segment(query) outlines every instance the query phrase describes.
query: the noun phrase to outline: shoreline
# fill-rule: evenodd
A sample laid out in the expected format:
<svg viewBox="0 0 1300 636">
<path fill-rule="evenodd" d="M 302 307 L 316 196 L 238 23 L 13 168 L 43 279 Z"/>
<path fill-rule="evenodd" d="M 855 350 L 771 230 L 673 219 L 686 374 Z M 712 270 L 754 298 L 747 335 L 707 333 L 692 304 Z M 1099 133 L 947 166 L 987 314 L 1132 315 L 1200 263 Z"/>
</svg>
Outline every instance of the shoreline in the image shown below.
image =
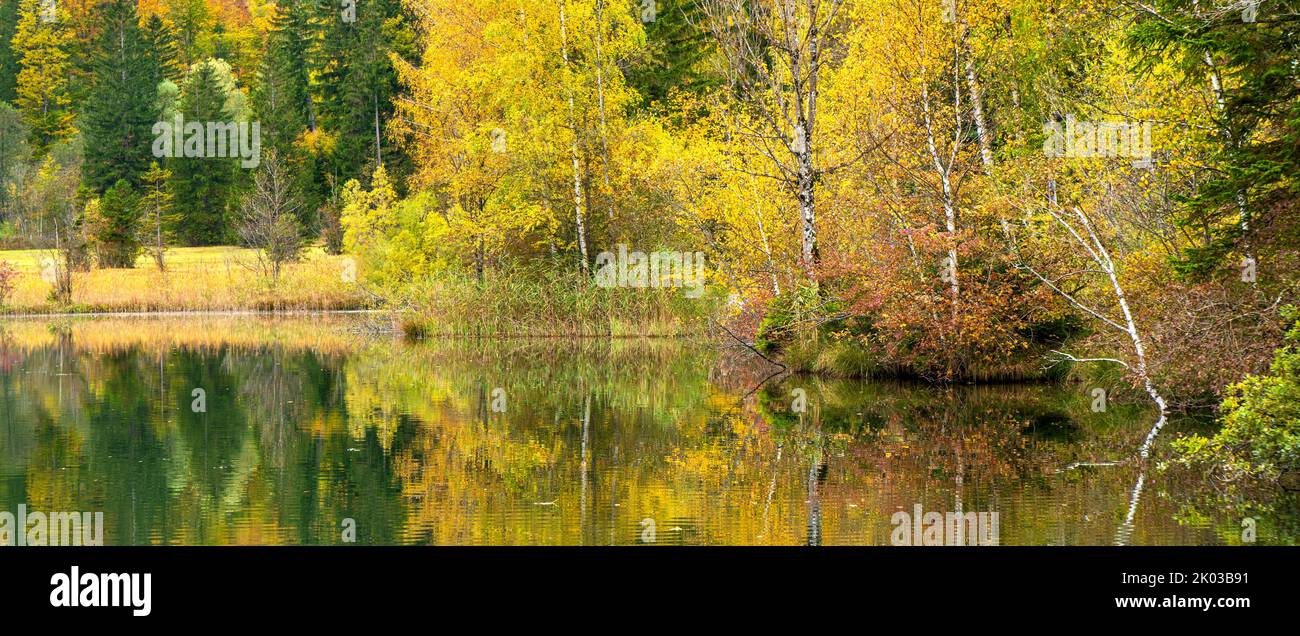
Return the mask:
<svg viewBox="0 0 1300 636">
<path fill-rule="evenodd" d="M 178 317 L 197 316 L 259 316 L 350 315 L 392 313 L 396 310 L 378 309 L 323 309 L 315 310 L 307 309 L 275 310 L 233 309 L 231 310 L 175 310 L 153 311 L 128 311 L 118 312 L 106 311 L 84 312 L 28 312 L 12 314 L 0 313 L 0 321 L 11 319 L 66 318 L 84 317 L 95 318 L 118 318 Z"/>
</svg>

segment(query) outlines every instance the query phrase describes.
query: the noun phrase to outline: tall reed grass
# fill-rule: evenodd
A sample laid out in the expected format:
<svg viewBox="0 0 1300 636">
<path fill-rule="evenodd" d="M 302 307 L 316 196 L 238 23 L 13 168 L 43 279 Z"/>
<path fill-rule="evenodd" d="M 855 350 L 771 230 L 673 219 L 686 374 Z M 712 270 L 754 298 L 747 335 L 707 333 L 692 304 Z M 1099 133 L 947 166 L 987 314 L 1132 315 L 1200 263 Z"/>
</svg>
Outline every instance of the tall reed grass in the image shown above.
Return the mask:
<svg viewBox="0 0 1300 636">
<path fill-rule="evenodd" d="M 709 319 L 718 308 L 716 294 L 705 293 L 701 298 L 690 298 L 680 288 L 602 288 L 581 272 L 556 270 L 542 266 L 515 265 L 485 272 L 481 280 L 471 274 L 451 273 L 405 286 L 391 297 L 404 308 L 403 327 L 408 335 L 488 337 L 689 336 L 705 334 Z"/>
</svg>

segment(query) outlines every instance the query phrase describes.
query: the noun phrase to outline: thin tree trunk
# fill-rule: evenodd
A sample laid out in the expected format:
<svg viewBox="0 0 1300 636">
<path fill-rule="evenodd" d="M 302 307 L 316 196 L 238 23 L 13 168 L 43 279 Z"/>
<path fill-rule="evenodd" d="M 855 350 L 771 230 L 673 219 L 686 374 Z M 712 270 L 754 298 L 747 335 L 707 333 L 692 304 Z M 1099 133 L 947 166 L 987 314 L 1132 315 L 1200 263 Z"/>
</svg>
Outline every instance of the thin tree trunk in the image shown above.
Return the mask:
<svg viewBox="0 0 1300 636">
<path fill-rule="evenodd" d="M 755 205 L 752 210 L 756 220 L 757 227 L 766 259 L 773 287 L 774 295 L 780 296 L 781 292 L 777 275 L 768 239 L 765 231 L 765 227 L 759 211 L 759 207 Z"/>
<path fill-rule="evenodd" d="M 958 272 L 958 256 L 955 243 L 957 224 L 957 211 L 953 193 L 949 170 L 943 165 L 934 136 L 927 88 L 922 86 L 922 103 L 929 151 L 940 182 L 942 201 L 945 217 L 945 226 L 951 245 L 947 252 L 948 258 L 945 264 L 945 273 L 948 278 L 953 304 L 953 312 L 956 316 L 960 287 Z"/>
<path fill-rule="evenodd" d="M 587 511 L 588 471 L 588 453 L 591 407 L 591 395 L 584 395 L 584 406 L 582 422 L 581 460 L 580 525 L 580 543 L 585 545 L 585 534 Z"/>
<path fill-rule="evenodd" d="M 976 129 L 980 150 L 981 161 L 986 171 L 992 168 L 994 163 L 991 148 L 990 136 L 985 119 L 983 99 L 975 71 L 974 58 L 968 38 L 969 28 L 964 15 L 960 21 L 960 44 L 959 53 L 964 56 L 964 68 L 969 97 L 972 105 L 972 116 Z"/>
<path fill-rule="evenodd" d="M 606 195 L 612 192 L 609 179 L 609 148 L 608 144 L 603 79 L 603 32 L 604 28 L 603 13 L 604 4 L 603 0 L 597 0 L 596 7 L 596 74 L 601 146 L 602 146 L 603 176 Z M 613 221 L 614 217 L 613 208 L 607 199 L 605 207 L 609 221 Z"/>
<path fill-rule="evenodd" d="M 566 82 L 569 126 L 573 134 L 571 142 L 571 150 L 574 187 L 574 205 L 577 236 L 581 259 L 581 268 L 584 274 L 588 272 L 589 267 L 582 196 L 582 186 L 579 163 L 578 142 L 574 98 L 574 91 L 571 78 L 566 77 Z M 565 0 L 559 0 L 559 14 L 562 43 L 562 57 L 565 70 L 567 76 L 570 69 L 567 47 L 567 21 L 565 9 Z"/>
<path fill-rule="evenodd" d="M 372 97 L 374 105 L 374 118 L 375 140 L 375 145 L 377 165 L 383 165 L 381 145 L 380 123 L 379 114 L 378 98 L 377 94 L 373 94 Z"/>
<path fill-rule="evenodd" d="M 798 197 L 802 229 L 802 238 L 801 253 L 805 270 L 812 276 L 819 257 L 817 241 L 815 202 L 815 178 L 812 163 L 811 153 L 806 150 L 798 155 Z"/>
<path fill-rule="evenodd" d="M 156 229 L 156 247 L 155 258 L 156 264 L 160 272 L 165 271 L 164 240 L 163 242 L 162 228 L 161 209 L 155 209 Z"/>
<path fill-rule="evenodd" d="M 967 50 L 967 56 L 965 62 L 965 70 L 969 94 L 972 104 L 972 111 L 980 148 L 981 160 L 986 171 L 991 169 L 994 164 L 989 133 L 985 121 L 982 94 L 978 84 L 972 57 Z"/>
<path fill-rule="evenodd" d="M 1154 386 L 1149 375 L 1144 344 L 1128 303 L 1125 293 L 1118 279 L 1115 266 L 1107 250 L 1094 231 L 1090 222 L 1080 209 L 1076 208 L 1075 213 L 1087 231 L 1095 247 L 1100 258 L 1095 258 L 1109 278 L 1125 321 L 1125 331 L 1131 341 L 1136 356 L 1136 366 L 1134 370 L 1143 384 L 1145 390 L 1158 407 L 1160 412 L 1158 420 L 1150 431 L 1140 449 L 1141 458 L 1146 458 L 1157 434 L 1167 419 L 1167 403 Z"/>
</svg>

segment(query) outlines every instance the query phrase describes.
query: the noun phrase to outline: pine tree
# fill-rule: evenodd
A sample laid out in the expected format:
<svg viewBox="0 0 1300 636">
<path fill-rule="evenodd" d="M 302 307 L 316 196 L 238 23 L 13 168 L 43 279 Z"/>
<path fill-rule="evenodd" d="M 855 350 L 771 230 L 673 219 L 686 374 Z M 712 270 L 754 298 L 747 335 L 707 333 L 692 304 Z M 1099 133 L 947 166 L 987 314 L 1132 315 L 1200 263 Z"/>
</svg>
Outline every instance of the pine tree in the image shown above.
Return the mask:
<svg viewBox="0 0 1300 636">
<path fill-rule="evenodd" d="M 343 21 L 337 5 L 325 3 L 322 21 L 325 26 L 320 49 L 318 96 L 322 128 L 337 136 L 331 169 L 338 182 L 368 176 L 375 165 L 388 164 L 389 174 L 404 174 L 407 160 L 387 137 L 384 124 L 393 115 L 393 101 L 398 92 L 398 80 L 389 56 L 390 52 L 409 53 L 411 33 L 398 0 L 371 0 L 357 5 L 355 21 Z"/>
<path fill-rule="evenodd" d="M 165 80 L 175 82 L 181 81 L 183 74 L 183 68 L 180 61 L 180 54 L 174 29 L 166 23 L 156 14 L 149 18 L 144 28 L 152 59 L 156 60 L 161 77 L 157 78 L 159 82 Z"/>
<path fill-rule="evenodd" d="M 1147 73 L 1172 62 L 1191 80 L 1207 88 L 1216 120 L 1214 168 L 1185 203 L 1179 223 L 1191 235 L 1208 231 L 1211 240 L 1186 248 L 1174 267 L 1184 275 L 1203 278 L 1226 263 L 1236 264 L 1230 254 L 1251 254 L 1253 236 L 1285 216 L 1261 212 L 1294 196 L 1300 162 L 1300 90 L 1296 70 L 1300 65 L 1300 41 L 1291 19 L 1262 12 L 1255 21 L 1244 20 L 1242 10 L 1204 11 L 1195 0 L 1156 0 L 1148 10 L 1140 12 L 1128 36 L 1128 44 L 1140 52 L 1138 70 Z"/>
<path fill-rule="evenodd" d="M 0 3 L 0 102 L 7 102 L 12 103 L 16 97 L 16 86 L 19 67 L 17 58 L 12 46 L 12 39 L 16 30 L 18 19 L 18 3 L 12 0 L 6 0 Z"/>
<path fill-rule="evenodd" d="M 294 140 L 302 131 L 315 129 L 315 110 L 311 97 L 309 57 L 316 28 L 313 22 L 311 7 L 304 3 L 288 3 L 279 10 L 272 22 L 272 29 L 268 36 L 268 48 L 259 73 L 260 84 L 254 95 L 255 106 L 267 137 L 266 146 L 273 148 L 283 157 L 287 154 Z"/>
<path fill-rule="evenodd" d="M 191 156 L 173 159 L 169 168 L 173 171 L 172 192 L 175 199 L 174 209 L 180 220 L 178 229 L 179 239 L 189 245 L 217 245 L 228 239 L 227 210 L 236 178 L 234 160 L 228 158 Z M 207 122 L 228 122 L 236 119 L 227 106 L 227 87 L 220 71 L 220 61 L 210 59 L 194 65 L 182 88 L 181 110 L 186 126 L 203 125 Z"/>
<path fill-rule="evenodd" d="M 84 178 L 87 185 L 97 192 L 102 192 L 120 180 L 125 180 L 133 187 L 139 187 L 151 160 L 150 154 L 153 124 L 159 119 L 156 111 L 157 85 L 161 77 L 160 66 L 145 32 L 141 30 L 135 2 L 131 0 L 112 0 L 96 7 L 102 30 L 91 46 L 93 86 L 85 105 L 85 151 Z"/>
<path fill-rule="evenodd" d="M 630 85 L 634 86 L 647 105 L 665 100 L 672 89 L 700 92 L 719 83 L 720 77 L 708 60 L 716 51 L 703 25 L 707 17 L 696 0 L 657 0 L 653 20 L 643 16 L 648 55 L 634 62 L 628 76 Z"/>
<path fill-rule="evenodd" d="M 19 19 L 13 41 L 13 47 L 21 67 L 17 77 L 16 103 L 30 129 L 30 142 L 35 158 L 42 158 L 53 144 L 70 137 L 75 133 L 68 89 L 70 69 L 68 51 L 72 37 L 59 13 L 59 19 L 51 21 L 42 20 L 40 15 L 42 8 L 38 0 L 22 0 L 19 10 Z"/>
<path fill-rule="evenodd" d="M 141 218 L 140 199 L 130 184 L 124 178 L 108 188 L 100 200 L 91 219 L 91 229 L 101 268 L 132 268 L 141 248 L 138 237 L 138 226 Z"/>
<path fill-rule="evenodd" d="M 273 19 L 271 31 L 268 35 L 268 48 L 260 69 L 258 86 L 253 96 L 254 104 L 265 138 L 264 146 L 275 151 L 282 160 L 304 202 L 297 210 L 299 224 L 306 232 L 313 233 L 317 228 L 316 211 L 327 197 L 327 190 L 317 169 L 315 157 L 297 143 L 302 133 L 316 131 L 316 110 L 311 90 L 311 61 L 320 29 L 311 4 L 298 2 L 284 4 Z"/>
<path fill-rule="evenodd" d="M 166 271 L 165 254 L 168 245 L 174 240 L 174 228 L 178 220 L 173 211 L 173 199 L 170 183 L 172 174 L 154 162 L 142 178 L 143 184 L 141 207 L 142 220 L 138 227 L 139 241 L 154 261 L 158 271 Z"/>
</svg>

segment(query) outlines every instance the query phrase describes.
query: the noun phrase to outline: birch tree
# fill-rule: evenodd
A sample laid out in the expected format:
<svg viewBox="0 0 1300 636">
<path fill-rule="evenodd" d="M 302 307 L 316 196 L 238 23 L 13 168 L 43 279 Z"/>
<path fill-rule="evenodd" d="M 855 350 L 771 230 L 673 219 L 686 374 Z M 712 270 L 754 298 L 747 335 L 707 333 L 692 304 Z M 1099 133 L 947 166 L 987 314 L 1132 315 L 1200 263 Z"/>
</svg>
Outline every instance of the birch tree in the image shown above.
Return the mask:
<svg viewBox="0 0 1300 636">
<path fill-rule="evenodd" d="M 581 259 L 580 263 L 583 273 L 588 273 L 589 261 L 586 237 L 586 221 L 583 206 L 583 198 L 582 173 L 580 167 L 578 143 L 580 137 L 575 110 L 574 88 L 573 83 L 575 79 L 570 67 L 568 33 L 566 14 L 566 0 L 558 0 L 561 41 L 561 53 L 564 71 L 564 80 L 568 110 L 568 121 L 572 136 L 570 143 L 573 179 L 573 201 L 577 239 Z"/>
<path fill-rule="evenodd" d="M 896 0 L 874 6 L 864 12 L 867 26 L 855 42 L 855 51 L 861 50 L 872 58 L 860 64 L 874 67 L 869 95 L 880 102 L 873 109 L 879 115 L 864 127 L 862 143 L 878 147 L 877 154 L 898 178 L 911 183 L 903 191 L 925 193 L 903 207 L 925 206 L 942 214 L 937 222 L 944 228 L 945 256 L 939 264 L 939 276 L 948 288 L 952 317 L 956 318 L 962 289 L 959 258 L 963 188 L 973 168 L 985 153 L 970 146 L 971 120 L 982 120 L 982 113 L 977 116 L 964 93 L 978 90 L 971 81 L 973 70 L 967 59 L 964 26 L 952 24 L 956 16 L 945 16 L 943 7 L 920 0 Z M 934 222 L 932 215 L 921 223 Z"/>
<path fill-rule="evenodd" d="M 1159 417 L 1139 449 L 1139 456 L 1147 458 L 1155 437 L 1166 422 L 1168 409 L 1167 403 L 1152 380 L 1148 363 L 1147 349 L 1121 280 L 1118 268 L 1092 220 L 1077 205 L 1068 212 L 1053 202 L 1045 208 L 1050 220 L 1037 229 L 1047 233 L 1054 227 L 1068 237 L 1065 242 L 1083 257 L 1084 267 L 1061 275 L 1050 275 L 1024 258 L 1014 229 L 1010 223 L 1005 225 L 1005 232 L 1016 256 L 1017 268 L 1027 272 L 1079 310 L 1101 325 L 1124 335 L 1130 343 L 1131 359 L 1126 361 L 1118 358 L 1080 358 L 1066 352 L 1054 351 L 1061 359 L 1079 363 L 1092 362 L 1119 364 L 1135 376 L 1159 410 Z M 1089 276 L 1102 279 L 1102 297 L 1110 296 L 1109 307 L 1084 296 Z M 1035 221 L 1028 219 L 1024 227 L 1033 227 Z M 1075 286 L 1067 285 L 1070 280 Z"/>
<path fill-rule="evenodd" d="M 839 15 L 845 0 L 697 0 L 705 15 L 707 27 L 719 45 L 731 93 L 740 108 L 735 122 L 738 134 L 769 162 L 770 170 L 763 175 L 780 181 L 796 196 L 801 240 L 801 264 L 810 278 L 819 260 L 817 201 L 817 187 L 827 169 L 819 166 L 818 105 L 823 77 L 835 54 Z"/>
</svg>

